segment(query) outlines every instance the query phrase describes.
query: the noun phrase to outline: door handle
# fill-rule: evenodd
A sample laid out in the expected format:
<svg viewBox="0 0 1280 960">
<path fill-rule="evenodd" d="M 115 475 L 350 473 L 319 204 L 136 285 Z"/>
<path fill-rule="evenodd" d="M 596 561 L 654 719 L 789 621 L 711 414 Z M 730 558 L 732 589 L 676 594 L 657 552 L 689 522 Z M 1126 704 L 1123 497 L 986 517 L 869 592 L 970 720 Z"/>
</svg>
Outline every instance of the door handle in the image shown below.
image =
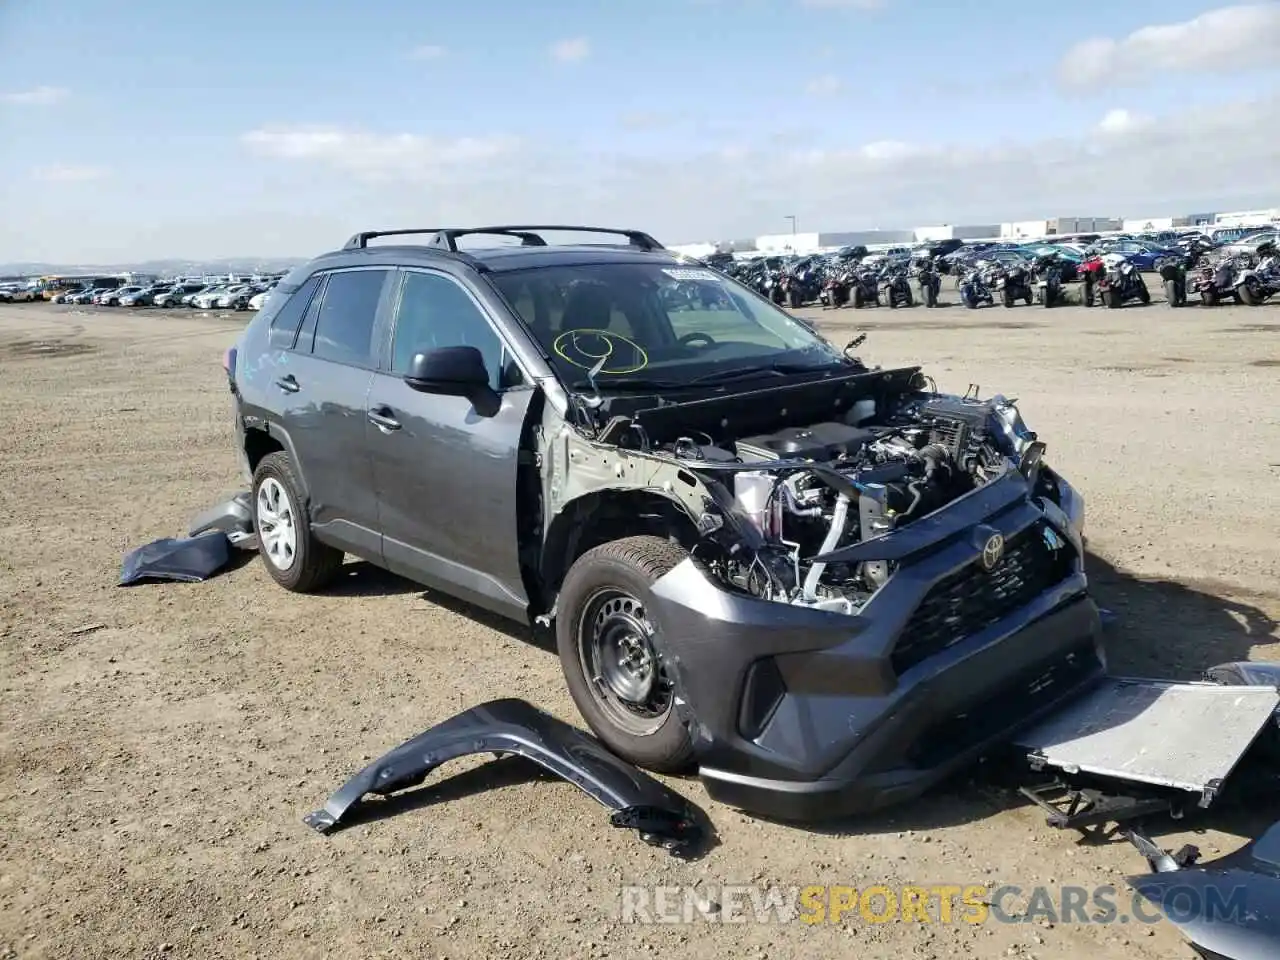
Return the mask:
<svg viewBox="0 0 1280 960">
<path fill-rule="evenodd" d="M 297 393 L 300 389 L 300 385 L 293 374 L 289 374 L 275 380 L 275 384 L 284 391 L 290 393 Z"/>
<path fill-rule="evenodd" d="M 400 429 L 402 425 L 399 421 L 395 419 L 390 408 L 385 406 L 380 406 L 369 410 L 367 414 L 368 420 L 384 432 L 388 432 Z"/>
</svg>

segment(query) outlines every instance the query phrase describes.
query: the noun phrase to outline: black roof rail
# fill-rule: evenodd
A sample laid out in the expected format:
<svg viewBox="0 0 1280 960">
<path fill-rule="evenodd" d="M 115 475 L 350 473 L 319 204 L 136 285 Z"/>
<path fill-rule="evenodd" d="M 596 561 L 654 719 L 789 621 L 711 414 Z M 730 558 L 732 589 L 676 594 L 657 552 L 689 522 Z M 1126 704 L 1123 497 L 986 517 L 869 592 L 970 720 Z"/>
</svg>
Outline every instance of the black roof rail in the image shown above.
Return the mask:
<svg viewBox="0 0 1280 960">
<path fill-rule="evenodd" d="M 659 250 L 666 249 L 655 239 L 643 231 L 571 225 L 512 225 L 466 228 L 421 228 L 380 231 L 367 231 L 355 234 L 348 240 L 343 249 L 361 249 L 367 247 L 369 240 L 382 236 L 432 235 L 426 245 L 456 253 L 460 252 L 456 242 L 460 237 L 472 235 L 503 236 L 519 239 L 522 246 L 547 246 L 546 242 L 537 231 L 577 232 L 611 234 L 625 237 L 631 246 L 644 250 Z"/>
</svg>

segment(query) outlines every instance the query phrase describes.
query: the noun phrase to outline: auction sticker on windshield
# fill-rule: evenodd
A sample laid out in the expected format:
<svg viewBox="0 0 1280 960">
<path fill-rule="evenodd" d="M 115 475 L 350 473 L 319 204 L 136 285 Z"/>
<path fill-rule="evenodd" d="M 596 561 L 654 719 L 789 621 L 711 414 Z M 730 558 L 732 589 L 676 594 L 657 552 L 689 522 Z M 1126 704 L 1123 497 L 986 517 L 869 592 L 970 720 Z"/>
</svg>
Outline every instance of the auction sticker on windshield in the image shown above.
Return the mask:
<svg viewBox="0 0 1280 960">
<path fill-rule="evenodd" d="M 663 268 L 662 272 L 677 281 L 706 281 L 721 282 L 723 278 L 711 270 L 691 268 Z"/>
</svg>

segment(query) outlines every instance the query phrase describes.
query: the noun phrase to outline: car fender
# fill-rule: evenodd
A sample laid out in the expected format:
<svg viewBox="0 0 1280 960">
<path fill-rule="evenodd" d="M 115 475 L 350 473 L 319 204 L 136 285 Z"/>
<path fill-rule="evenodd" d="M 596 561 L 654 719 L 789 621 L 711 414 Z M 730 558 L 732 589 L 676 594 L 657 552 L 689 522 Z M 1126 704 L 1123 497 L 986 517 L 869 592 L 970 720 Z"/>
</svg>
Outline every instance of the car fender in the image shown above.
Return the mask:
<svg viewBox="0 0 1280 960">
<path fill-rule="evenodd" d="M 291 462 L 294 474 L 302 489 L 299 491 L 305 499 L 309 499 L 309 488 L 304 467 L 288 431 L 279 423 L 262 416 L 247 414 L 242 417 L 242 423 L 245 433 L 244 444 L 246 456 L 251 442 L 250 432 L 255 431 L 266 435 L 279 444 Z"/>
<path fill-rule="evenodd" d="M 613 826 L 637 829 L 644 841 L 683 856 L 697 852 L 708 835 L 706 814 L 657 780 L 613 754 L 593 737 L 522 700 L 508 698 L 487 702 L 456 715 L 399 745 L 355 774 L 328 798 L 323 807 L 305 816 L 304 823 L 323 834 L 338 828 L 367 793 L 385 796 L 421 784 L 430 773 L 452 759 L 483 753 L 518 755 L 574 785 L 613 812 L 610 821 Z"/>
</svg>

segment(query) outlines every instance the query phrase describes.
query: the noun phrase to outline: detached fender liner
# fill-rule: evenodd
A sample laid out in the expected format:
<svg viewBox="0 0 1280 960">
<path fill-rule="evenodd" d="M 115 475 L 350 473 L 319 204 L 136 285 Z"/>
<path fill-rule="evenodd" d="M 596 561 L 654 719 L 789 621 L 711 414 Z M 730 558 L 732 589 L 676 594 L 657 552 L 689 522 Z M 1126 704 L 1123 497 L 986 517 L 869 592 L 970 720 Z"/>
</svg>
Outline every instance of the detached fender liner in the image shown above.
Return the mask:
<svg viewBox="0 0 1280 960">
<path fill-rule="evenodd" d="M 451 760 L 480 753 L 516 754 L 571 783 L 614 812 L 610 820 L 613 826 L 636 829 L 644 841 L 680 855 L 698 853 L 707 833 L 706 814 L 649 775 L 609 752 L 598 740 L 522 700 L 508 698 L 484 703 L 454 716 L 398 746 L 353 776 L 328 798 L 323 808 L 305 816 L 304 822 L 321 833 L 330 833 L 342 823 L 366 794 L 386 795 L 420 784 L 434 769 Z"/>
<path fill-rule="evenodd" d="M 1280 823 L 1274 824 L 1259 838 L 1216 860 L 1181 867 L 1169 857 L 1151 864 L 1158 872 L 1126 879 L 1129 885 L 1146 900 L 1158 907 L 1168 920 L 1188 938 L 1202 956 L 1230 960 L 1272 960 L 1280 955 Z"/>
</svg>

